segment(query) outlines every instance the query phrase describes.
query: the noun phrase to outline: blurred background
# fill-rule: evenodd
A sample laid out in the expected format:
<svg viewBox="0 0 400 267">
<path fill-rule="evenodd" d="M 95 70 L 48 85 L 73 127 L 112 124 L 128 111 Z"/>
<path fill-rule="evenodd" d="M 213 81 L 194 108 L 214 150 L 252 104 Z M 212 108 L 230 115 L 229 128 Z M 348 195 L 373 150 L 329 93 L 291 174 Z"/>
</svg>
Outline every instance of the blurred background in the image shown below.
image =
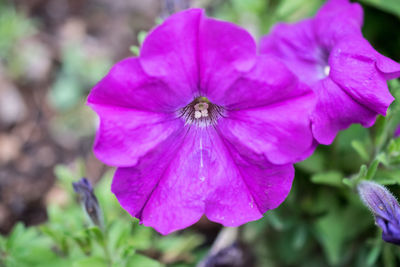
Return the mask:
<svg viewBox="0 0 400 267">
<path fill-rule="evenodd" d="M 237 23 L 251 32 L 257 40 L 277 21 L 294 22 L 306 17 L 313 16 L 324 0 L 145 0 L 18 0 L 12 1 L 0 0 L 0 267 L 8 266 L 196 266 L 201 260 L 212 256 L 209 251 L 221 227 L 204 219 L 189 229 L 164 237 L 132 220 L 119 206 L 110 192 L 112 170 L 98 161 L 91 151 L 97 123 L 96 115 L 85 104 L 88 92 L 107 72 L 113 63 L 138 53 L 146 32 L 172 13 L 190 7 L 201 7 L 207 10 L 208 15 Z M 388 117 L 379 119 L 372 129 L 364 129 L 356 125 L 340 134 L 333 145 L 319 148 L 311 158 L 297 165 L 296 180 L 289 198 L 276 210 L 268 212 L 262 220 L 248 224 L 241 228 L 233 245 L 208 262 L 209 266 L 395 266 L 400 262 L 399 250 L 381 241 L 379 229 L 375 228 L 372 215 L 361 203 L 353 189 L 342 182 L 344 178 L 357 174 L 362 164 L 369 166 L 378 151 L 395 157 L 400 150 L 400 143 L 391 137 L 399 119 L 399 110 L 395 102 Z M 379 52 L 400 62 L 400 0 L 360 0 L 365 12 L 364 35 Z M 92 182 L 105 218 L 106 230 L 98 232 L 85 218 L 70 184 L 85 176 Z M 398 165 L 378 167 L 377 180 L 399 194 L 400 172 Z M 397 98 L 400 90 L 399 80 L 390 82 L 392 92 Z"/>
</svg>

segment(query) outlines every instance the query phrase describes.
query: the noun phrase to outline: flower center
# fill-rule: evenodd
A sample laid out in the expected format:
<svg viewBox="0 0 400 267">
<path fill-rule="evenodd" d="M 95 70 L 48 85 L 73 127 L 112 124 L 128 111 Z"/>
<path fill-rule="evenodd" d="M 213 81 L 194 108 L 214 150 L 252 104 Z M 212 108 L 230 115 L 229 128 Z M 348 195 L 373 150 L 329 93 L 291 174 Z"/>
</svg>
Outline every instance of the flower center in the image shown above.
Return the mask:
<svg viewBox="0 0 400 267">
<path fill-rule="evenodd" d="M 330 53 L 328 49 L 326 48 L 321 47 L 317 49 L 316 58 L 318 65 L 318 77 L 319 79 L 323 79 L 329 76 L 330 72 L 329 57 Z"/>
<path fill-rule="evenodd" d="M 328 65 L 326 65 L 323 70 L 323 71 L 325 75 L 325 76 L 329 76 L 330 72 L 330 66 Z"/>
<path fill-rule="evenodd" d="M 183 118 L 187 124 L 195 124 L 198 126 L 202 127 L 216 124 L 217 120 L 224 114 L 224 108 L 215 104 L 211 103 L 206 97 L 196 97 L 193 101 L 183 108 L 179 110 L 179 117 Z"/>
</svg>

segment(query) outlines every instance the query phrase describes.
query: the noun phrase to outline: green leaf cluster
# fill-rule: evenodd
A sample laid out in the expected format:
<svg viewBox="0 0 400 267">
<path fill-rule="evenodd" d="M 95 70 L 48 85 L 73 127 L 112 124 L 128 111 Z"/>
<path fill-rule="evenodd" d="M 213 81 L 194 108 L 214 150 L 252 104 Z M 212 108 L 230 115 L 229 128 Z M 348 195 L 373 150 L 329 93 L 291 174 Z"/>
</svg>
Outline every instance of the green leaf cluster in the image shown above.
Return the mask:
<svg viewBox="0 0 400 267">
<path fill-rule="evenodd" d="M 58 196 L 62 203 L 49 203 L 48 208 L 48 222 L 36 227 L 25 227 L 22 223 L 17 224 L 8 236 L 0 238 L 0 267 L 66 266 L 79 267 L 110 267 L 129 267 L 133 266 L 160 267 L 169 264 L 169 266 L 190 266 L 205 253 L 197 248 L 205 241 L 200 235 L 189 231 L 179 234 L 173 234 L 167 237 L 163 237 L 150 228 L 139 225 L 138 220 L 132 218 L 120 207 L 116 199 L 110 192 L 110 185 L 112 172 L 108 172 L 95 187 L 95 192 L 105 216 L 105 229 L 101 229 L 96 226 L 91 226 L 79 204 L 73 191 L 71 183 L 86 173 L 82 161 L 78 160 L 73 168 L 62 165 L 55 167 L 55 173 L 58 179 L 56 188 Z"/>
</svg>

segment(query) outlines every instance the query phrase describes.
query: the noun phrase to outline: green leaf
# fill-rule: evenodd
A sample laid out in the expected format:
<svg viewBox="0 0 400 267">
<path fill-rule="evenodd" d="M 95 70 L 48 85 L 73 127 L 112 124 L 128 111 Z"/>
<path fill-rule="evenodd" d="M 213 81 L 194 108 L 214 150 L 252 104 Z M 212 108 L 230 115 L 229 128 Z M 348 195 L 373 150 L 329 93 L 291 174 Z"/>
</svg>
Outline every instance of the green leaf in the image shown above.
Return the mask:
<svg viewBox="0 0 400 267">
<path fill-rule="evenodd" d="M 370 252 L 369 253 L 367 257 L 367 258 L 366 262 L 368 266 L 373 266 L 375 264 L 379 257 L 381 252 L 382 248 L 381 242 L 377 243 L 379 244 L 374 245 Z"/>
<path fill-rule="evenodd" d="M 383 262 L 384 267 L 396 267 L 395 260 L 395 255 L 394 255 L 392 250 L 393 246 L 391 244 L 387 244 L 385 243 L 383 247 Z"/>
<path fill-rule="evenodd" d="M 130 222 L 125 222 L 117 220 L 114 220 L 108 228 L 107 235 L 108 235 L 107 242 L 110 248 L 112 253 L 116 251 L 128 243 L 127 240 L 131 235 L 130 226 Z"/>
<path fill-rule="evenodd" d="M 378 170 L 373 180 L 383 185 L 389 185 L 396 184 L 400 184 L 400 170 L 396 169 L 388 170 L 381 169 L 383 170 Z"/>
<path fill-rule="evenodd" d="M 293 236 L 293 240 L 292 244 L 294 249 L 296 250 L 300 250 L 305 244 L 307 239 L 307 230 L 305 226 L 304 225 L 300 225 L 296 230 Z"/>
<path fill-rule="evenodd" d="M 343 185 L 342 181 L 343 177 L 343 176 L 340 172 L 336 171 L 331 171 L 327 172 L 321 173 L 316 174 L 311 177 L 311 181 L 314 183 L 319 184 L 329 185 L 333 186 L 342 187 Z"/>
<path fill-rule="evenodd" d="M 70 169 L 63 165 L 56 165 L 54 169 L 54 171 L 55 175 L 66 188 L 70 188 L 71 183 L 77 179 L 76 175 Z"/>
<path fill-rule="evenodd" d="M 354 189 L 359 182 L 363 179 L 365 179 L 366 176 L 368 172 L 368 169 L 366 165 L 364 164 L 362 165 L 361 166 L 358 174 L 350 178 L 344 178 L 342 181 L 344 184 L 348 186 L 352 189 Z"/>
<path fill-rule="evenodd" d="M 284 229 L 284 223 L 282 219 L 277 213 L 275 210 L 270 210 L 266 215 L 267 220 L 268 222 L 275 230 L 280 231 Z"/>
<path fill-rule="evenodd" d="M 87 258 L 75 261 L 72 266 L 75 267 L 108 267 L 108 263 L 107 262 L 104 258 L 98 257 L 89 257 Z"/>
<path fill-rule="evenodd" d="M 387 148 L 387 153 L 389 158 L 389 162 L 392 164 L 399 164 L 400 162 L 400 138 L 396 138 L 396 139 L 391 140 Z"/>
<path fill-rule="evenodd" d="M 20 238 L 25 230 L 24 224 L 20 222 L 16 224 L 13 229 L 9 236 L 8 241 L 7 239 L 6 247 L 7 249 L 11 249 Z"/>
<path fill-rule="evenodd" d="M 339 265 L 345 257 L 346 252 L 348 252 L 347 248 L 347 241 L 353 238 L 370 226 L 372 219 L 368 211 L 347 206 L 344 210 L 342 207 L 334 207 L 335 203 L 330 203 L 331 209 L 327 215 L 316 221 L 315 228 L 317 235 L 323 247 L 328 260 L 331 265 Z"/>
<path fill-rule="evenodd" d="M 383 11 L 396 15 L 399 17 L 400 17 L 400 2 L 397 0 L 360 0 L 360 2 L 370 5 L 382 10 Z"/>
<path fill-rule="evenodd" d="M 131 47 L 130 45 L 130 50 L 133 55 L 135 56 L 139 56 L 140 52 L 140 50 L 138 46 L 134 45 L 132 45 Z"/>
<path fill-rule="evenodd" d="M 142 45 L 148 33 L 147 31 L 139 31 L 138 35 L 137 36 L 138 42 L 140 46 Z"/>
<path fill-rule="evenodd" d="M 310 157 L 305 160 L 300 162 L 295 165 L 298 168 L 309 173 L 316 173 L 321 172 L 325 170 L 325 166 L 326 164 L 324 155 L 317 147 L 317 149 Z"/>
<path fill-rule="evenodd" d="M 353 140 L 351 143 L 351 145 L 361 158 L 367 162 L 368 162 L 370 157 L 366 148 L 362 142 L 358 140 Z"/>
<path fill-rule="evenodd" d="M 382 116 L 378 116 L 375 123 L 373 128 L 371 129 L 373 133 L 373 140 L 375 145 L 378 150 L 380 150 L 384 144 L 387 137 L 387 118 Z"/>
<path fill-rule="evenodd" d="M 148 227 L 143 227 L 136 222 L 134 224 L 134 229 L 132 235 L 136 237 L 129 240 L 129 244 L 134 248 L 136 249 L 143 250 L 149 249 L 152 245 L 152 241 L 154 237 L 154 230 Z"/>
<path fill-rule="evenodd" d="M 278 17 L 283 19 L 287 21 L 295 21 L 301 19 L 305 17 L 314 15 L 318 8 L 323 4 L 323 0 L 311 0 L 307 1 L 299 0 L 281 0 L 283 1 L 278 1 L 279 5 L 276 11 Z M 246 1 L 241 1 L 244 2 Z"/>
<path fill-rule="evenodd" d="M 375 175 L 377 171 L 377 169 L 380 163 L 380 160 L 379 159 L 375 159 L 370 165 L 366 174 L 365 177 L 366 180 L 371 180 Z"/>
<path fill-rule="evenodd" d="M 93 236 L 94 238 L 99 244 L 104 245 L 105 240 L 103 232 L 101 231 L 99 227 L 95 226 L 86 229 L 88 236 Z"/>
<path fill-rule="evenodd" d="M 159 267 L 163 266 L 162 264 L 155 260 L 139 254 L 135 254 L 127 259 L 126 266 L 127 267 L 150 267 Z"/>
</svg>

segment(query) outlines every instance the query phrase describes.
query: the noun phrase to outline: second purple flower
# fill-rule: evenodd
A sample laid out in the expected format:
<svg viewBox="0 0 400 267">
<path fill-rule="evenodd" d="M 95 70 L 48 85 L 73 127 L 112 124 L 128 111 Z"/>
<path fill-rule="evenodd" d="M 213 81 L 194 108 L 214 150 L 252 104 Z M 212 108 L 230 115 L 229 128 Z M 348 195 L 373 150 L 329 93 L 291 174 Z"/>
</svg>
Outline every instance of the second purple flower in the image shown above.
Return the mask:
<svg viewBox="0 0 400 267">
<path fill-rule="evenodd" d="M 363 37 L 361 31 L 363 20 L 363 11 L 359 3 L 352 3 L 348 0 L 329 0 L 323 5 L 314 18 L 306 19 L 294 24 L 279 23 L 272 29 L 271 33 L 263 38 L 261 42 L 260 52 L 275 56 L 280 59 L 304 82 L 311 86 L 317 96 L 318 101 L 312 115 L 312 123 L 313 133 L 317 141 L 322 144 L 330 144 L 340 130 L 345 129 L 354 123 L 359 123 L 368 128 L 373 125 L 378 114 L 385 115 L 388 108 L 394 99 L 388 89 L 386 81 L 392 79 L 400 77 L 400 64 L 378 53 Z"/>
</svg>

